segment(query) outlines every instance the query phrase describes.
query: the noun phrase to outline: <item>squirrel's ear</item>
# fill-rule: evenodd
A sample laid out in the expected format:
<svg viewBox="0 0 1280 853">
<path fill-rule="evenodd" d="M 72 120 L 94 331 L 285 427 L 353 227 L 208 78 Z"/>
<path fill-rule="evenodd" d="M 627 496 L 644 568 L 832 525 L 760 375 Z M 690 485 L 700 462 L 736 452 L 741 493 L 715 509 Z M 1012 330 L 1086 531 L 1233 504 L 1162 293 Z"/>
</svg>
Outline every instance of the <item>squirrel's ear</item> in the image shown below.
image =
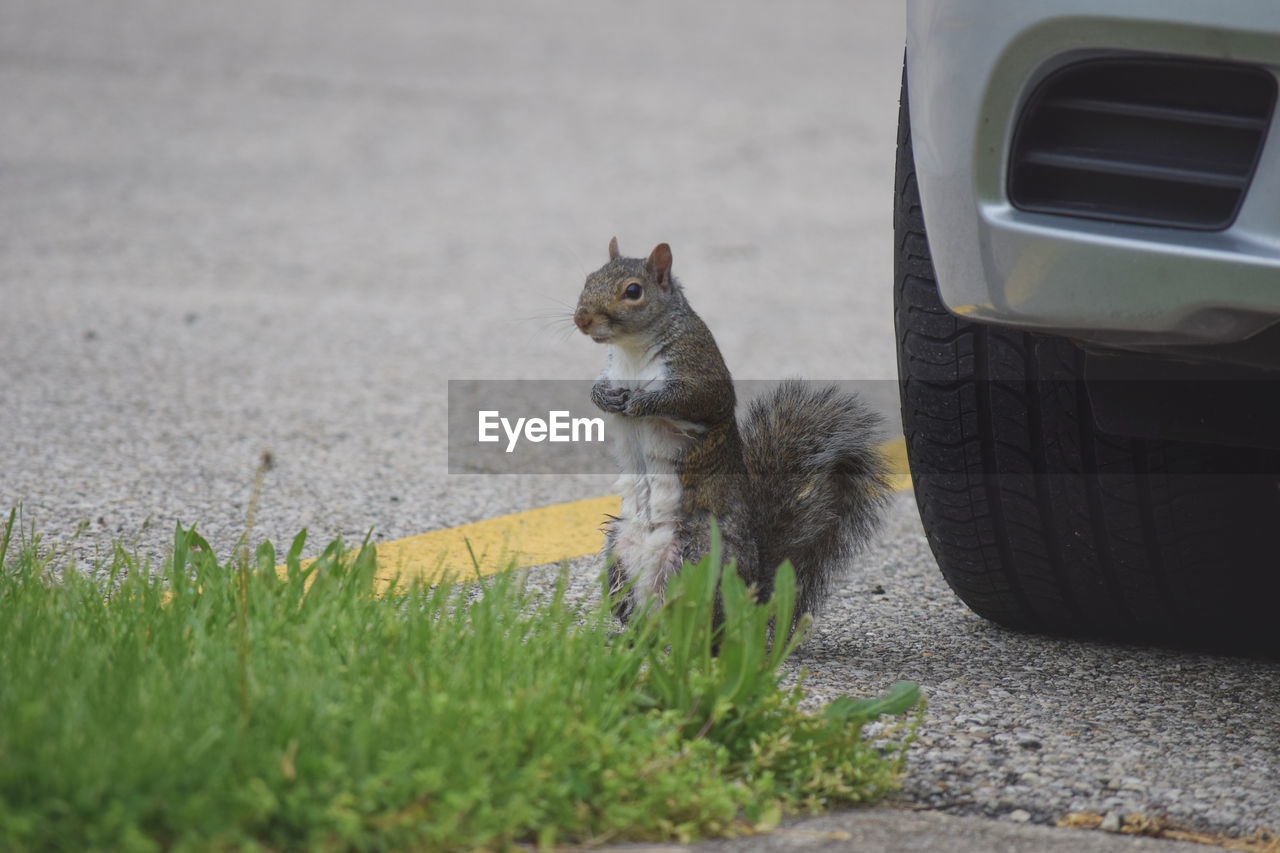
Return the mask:
<svg viewBox="0 0 1280 853">
<path fill-rule="evenodd" d="M 617 240 L 616 236 L 611 239 L 609 246 L 609 259 L 612 260 L 620 257 L 620 253 L 618 249 Z"/>
<path fill-rule="evenodd" d="M 665 285 L 669 282 L 670 270 L 672 263 L 672 255 L 669 245 L 661 242 L 651 253 L 646 263 L 646 267 L 660 283 Z"/>
</svg>

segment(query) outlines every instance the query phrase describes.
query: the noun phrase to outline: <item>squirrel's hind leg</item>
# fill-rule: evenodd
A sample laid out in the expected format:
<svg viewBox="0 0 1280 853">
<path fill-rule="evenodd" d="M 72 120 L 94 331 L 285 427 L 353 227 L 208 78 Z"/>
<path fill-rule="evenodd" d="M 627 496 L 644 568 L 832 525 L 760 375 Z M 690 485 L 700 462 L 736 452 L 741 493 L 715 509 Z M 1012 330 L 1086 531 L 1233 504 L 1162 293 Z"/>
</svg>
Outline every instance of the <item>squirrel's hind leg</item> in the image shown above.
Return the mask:
<svg viewBox="0 0 1280 853">
<path fill-rule="evenodd" d="M 629 575 L 618 548 L 619 529 L 623 521 L 618 518 L 612 518 L 604 525 L 605 539 L 604 551 L 609 594 L 614 597 L 613 612 L 623 625 L 627 624 L 634 609 L 633 591 L 628 589 Z"/>
<path fill-rule="evenodd" d="M 745 524 L 721 522 L 717 519 L 720 535 L 723 559 L 727 562 L 731 559 L 735 560 L 737 573 L 747 584 L 761 585 L 758 568 L 758 556 L 756 544 Z M 711 536 L 710 515 L 704 516 L 686 526 L 687 536 L 683 546 L 683 560 L 696 563 L 711 551 Z M 771 581 L 764 593 L 766 600 L 771 591 Z"/>
<path fill-rule="evenodd" d="M 727 524 L 718 522 L 723 556 L 726 565 L 730 559 L 735 561 L 736 574 L 747 584 L 755 586 L 756 600 L 765 601 L 772 595 L 772 578 L 762 579 L 758 567 L 758 554 L 755 542 L 745 524 L 731 522 Z M 683 560 L 696 563 L 711 552 L 711 528 L 709 515 L 704 515 L 686 527 L 688 536 L 684 544 Z M 722 624 L 724 617 L 722 600 L 717 588 L 713 621 L 714 626 Z"/>
</svg>

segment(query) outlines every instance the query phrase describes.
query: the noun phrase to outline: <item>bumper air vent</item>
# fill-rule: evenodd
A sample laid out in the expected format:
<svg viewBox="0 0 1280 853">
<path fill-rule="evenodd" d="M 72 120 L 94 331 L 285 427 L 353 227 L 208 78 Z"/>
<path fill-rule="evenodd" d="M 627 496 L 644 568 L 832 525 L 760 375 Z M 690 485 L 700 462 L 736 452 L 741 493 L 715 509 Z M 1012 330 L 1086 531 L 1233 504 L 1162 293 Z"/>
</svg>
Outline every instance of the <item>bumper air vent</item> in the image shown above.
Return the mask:
<svg viewBox="0 0 1280 853">
<path fill-rule="evenodd" d="M 1202 230 L 1221 230 L 1233 223 L 1254 174 L 1278 94 L 1274 76 L 1252 66 L 1161 58 L 1118 58 L 1084 61 L 1054 72 L 1034 90 L 1018 120 L 1011 153 L 1008 187 L 1012 205 L 1028 211 Z"/>
</svg>

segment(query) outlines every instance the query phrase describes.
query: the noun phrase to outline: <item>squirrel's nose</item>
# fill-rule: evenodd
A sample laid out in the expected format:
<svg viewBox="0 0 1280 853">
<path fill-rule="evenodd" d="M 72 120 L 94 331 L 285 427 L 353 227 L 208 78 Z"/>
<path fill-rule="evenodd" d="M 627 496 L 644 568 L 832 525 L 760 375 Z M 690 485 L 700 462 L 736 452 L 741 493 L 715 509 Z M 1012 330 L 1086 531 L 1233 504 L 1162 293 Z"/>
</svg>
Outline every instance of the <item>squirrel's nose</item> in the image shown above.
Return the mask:
<svg viewBox="0 0 1280 853">
<path fill-rule="evenodd" d="M 587 312 L 585 308 L 578 308 L 573 318 L 576 326 L 585 334 L 589 334 L 591 329 L 594 324 L 594 318 Z"/>
</svg>

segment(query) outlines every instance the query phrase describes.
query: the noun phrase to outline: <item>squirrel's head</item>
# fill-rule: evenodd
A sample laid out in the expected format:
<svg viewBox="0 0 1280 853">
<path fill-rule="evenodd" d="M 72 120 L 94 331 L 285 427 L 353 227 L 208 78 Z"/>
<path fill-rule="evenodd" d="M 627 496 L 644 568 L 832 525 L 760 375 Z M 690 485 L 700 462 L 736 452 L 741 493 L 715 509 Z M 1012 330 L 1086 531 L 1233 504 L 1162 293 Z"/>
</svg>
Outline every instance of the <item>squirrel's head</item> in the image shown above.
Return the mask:
<svg viewBox="0 0 1280 853">
<path fill-rule="evenodd" d="M 624 258 L 619 254 L 616 237 L 609 243 L 609 261 L 598 270 L 588 275 L 574 315 L 575 326 L 598 342 L 625 345 L 631 336 L 639 336 L 644 343 L 650 342 L 668 314 L 671 304 L 681 299 L 680 287 L 671 275 L 672 255 L 667 243 L 660 243 L 646 259 Z"/>
</svg>

